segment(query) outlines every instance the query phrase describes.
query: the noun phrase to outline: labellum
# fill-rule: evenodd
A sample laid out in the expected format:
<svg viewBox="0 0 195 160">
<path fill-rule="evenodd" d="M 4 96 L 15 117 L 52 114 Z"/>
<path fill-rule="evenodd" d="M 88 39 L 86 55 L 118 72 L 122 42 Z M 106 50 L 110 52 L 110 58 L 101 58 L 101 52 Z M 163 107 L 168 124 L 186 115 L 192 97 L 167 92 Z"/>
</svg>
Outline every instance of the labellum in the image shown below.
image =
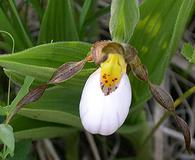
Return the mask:
<svg viewBox="0 0 195 160">
<path fill-rule="evenodd" d="M 104 41 L 95 44 L 92 48 L 92 57 L 94 58 L 94 62 L 100 65 L 100 66 L 88 79 L 84 87 L 80 103 L 80 115 L 82 123 L 85 129 L 89 132 L 94 134 L 109 135 L 115 132 L 124 122 L 128 114 L 132 95 L 131 90 L 131 86 L 128 77 L 126 73 L 126 67 L 127 65 L 124 58 L 124 51 L 121 45 L 117 43 L 108 41 Z"/>
</svg>

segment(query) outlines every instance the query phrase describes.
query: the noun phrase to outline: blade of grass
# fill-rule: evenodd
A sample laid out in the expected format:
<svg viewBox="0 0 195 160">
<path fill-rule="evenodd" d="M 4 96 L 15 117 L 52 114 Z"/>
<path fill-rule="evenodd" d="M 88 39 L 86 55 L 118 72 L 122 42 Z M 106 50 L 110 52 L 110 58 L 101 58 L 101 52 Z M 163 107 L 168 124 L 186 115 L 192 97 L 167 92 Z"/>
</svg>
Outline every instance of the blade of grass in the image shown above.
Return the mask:
<svg viewBox="0 0 195 160">
<path fill-rule="evenodd" d="M 10 112 L 12 112 L 16 106 L 19 101 L 27 94 L 31 85 L 34 80 L 34 78 L 32 77 L 26 76 L 26 77 L 23 84 L 21 88 L 17 94 L 17 95 L 13 101 L 12 102 L 10 106 L 10 110 L 11 108 Z"/>
<path fill-rule="evenodd" d="M 86 20 L 90 7 L 92 3 L 92 0 L 85 0 L 83 6 L 83 8 L 82 8 L 80 17 L 79 22 L 80 22 L 79 25 L 79 32 L 81 32 L 84 24 Z"/>
<path fill-rule="evenodd" d="M 23 35 L 25 37 L 25 41 L 26 41 L 29 47 L 32 47 L 33 45 L 31 41 L 24 28 L 19 16 L 14 3 L 13 4 L 13 0 L 8 0 L 10 7 L 11 10 L 18 24 L 19 25 Z"/>
</svg>

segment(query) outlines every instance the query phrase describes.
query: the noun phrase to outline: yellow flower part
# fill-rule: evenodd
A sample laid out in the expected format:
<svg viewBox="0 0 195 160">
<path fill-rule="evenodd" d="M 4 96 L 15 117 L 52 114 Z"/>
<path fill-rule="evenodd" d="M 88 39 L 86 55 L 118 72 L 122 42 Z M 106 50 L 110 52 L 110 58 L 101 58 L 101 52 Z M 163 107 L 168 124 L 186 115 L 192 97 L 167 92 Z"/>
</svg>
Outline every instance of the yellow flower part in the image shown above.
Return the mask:
<svg viewBox="0 0 195 160">
<path fill-rule="evenodd" d="M 124 59 L 122 55 L 115 53 L 110 53 L 108 56 L 107 60 L 102 63 L 101 64 L 101 77 L 100 82 L 101 88 L 104 94 L 104 95 L 108 95 L 117 89 L 118 85 L 120 82 L 121 78 L 124 72 L 125 74 L 126 72 L 126 64 Z"/>
</svg>

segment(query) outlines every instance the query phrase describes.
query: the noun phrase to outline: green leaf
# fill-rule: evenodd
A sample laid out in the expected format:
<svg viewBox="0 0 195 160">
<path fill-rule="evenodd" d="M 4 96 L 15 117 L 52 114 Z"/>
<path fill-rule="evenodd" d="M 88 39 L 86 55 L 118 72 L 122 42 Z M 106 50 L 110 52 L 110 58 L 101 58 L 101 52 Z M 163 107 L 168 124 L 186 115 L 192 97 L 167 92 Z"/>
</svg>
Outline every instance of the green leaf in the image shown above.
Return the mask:
<svg viewBox="0 0 195 160">
<path fill-rule="evenodd" d="M 21 115 L 31 118 L 45 121 L 52 122 L 69 125 L 72 126 L 79 128 L 81 127 L 81 124 L 80 119 L 78 115 L 79 111 L 78 105 L 80 100 L 81 88 L 78 88 L 72 85 L 67 86 L 65 90 L 63 87 L 58 86 L 49 88 L 41 98 L 40 100 L 27 106 L 27 108 L 23 108 L 19 113 Z"/>
<path fill-rule="evenodd" d="M 15 132 L 14 135 L 17 140 L 29 139 L 36 140 L 45 138 L 49 138 L 62 137 L 69 132 L 70 132 L 75 129 L 69 129 L 62 127 L 50 126 L 46 126 L 44 127 L 32 128 L 28 129 Z"/>
<path fill-rule="evenodd" d="M 9 1 L 3 1 L 0 5 L 0 30 L 3 30 L 8 32 L 14 37 L 16 44 L 16 50 L 21 50 L 30 47 L 32 47 L 32 43 L 29 37 L 29 36 L 24 28 L 24 27 L 21 21 L 15 6 L 12 0 L 7 0 Z M 12 40 L 11 42 L 9 38 L 4 37 L 5 42 L 9 44 L 11 46 L 12 44 Z"/>
<path fill-rule="evenodd" d="M 81 88 L 81 86 L 83 86 L 89 75 L 95 71 L 95 68 L 91 68 L 93 69 L 84 69 L 74 77 L 67 81 L 63 83 L 59 84 L 59 85 L 64 87 L 66 90 L 67 86 L 69 89 L 69 85 L 71 85 L 75 87 Z M 22 85 L 23 83 L 23 82 L 25 75 L 19 74 L 16 72 L 9 70 L 5 70 L 6 75 L 9 77 L 11 77 L 13 82 L 19 85 Z M 32 88 L 34 88 L 41 84 L 42 84 L 42 81 L 36 80 L 35 80 L 32 85 Z"/>
<path fill-rule="evenodd" d="M 18 25 L 18 29 L 19 27 L 18 31 L 22 32 L 21 33 L 20 37 L 22 34 L 24 37 L 24 39 L 28 45 L 28 47 L 32 47 L 32 43 L 26 31 L 25 30 L 20 18 L 15 5 L 13 1 L 14 0 L 8 0 L 11 12 L 12 12 L 12 17 L 11 17 L 13 20 L 13 16 L 15 21 L 14 26 L 17 25 Z"/>
<path fill-rule="evenodd" d="M 136 0 L 112 0 L 111 9 L 111 17 L 109 25 L 110 32 L 113 40 L 119 42 L 128 43 L 132 35 L 136 25 L 138 23 L 139 19 L 139 14 L 138 1 Z"/>
<path fill-rule="evenodd" d="M 182 53 L 184 57 L 188 60 L 190 61 L 188 62 L 195 63 L 195 48 L 193 48 L 193 46 L 191 44 L 187 43 L 185 43 L 182 49 Z"/>
<path fill-rule="evenodd" d="M 27 77 L 29 76 L 25 77 L 24 82 L 21 88 L 17 94 L 17 95 L 14 99 L 11 104 L 5 107 L 0 107 L 0 115 L 6 115 L 7 117 L 6 121 L 9 118 L 11 118 L 8 116 L 12 115 L 12 117 L 15 113 L 16 115 L 17 109 L 18 111 L 17 105 L 24 96 L 28 93 L 30 85 L 31 85 L 34 79 L 33 77 Z"/>
<path fill-rule="evenodd" d="M 10 107 L 9 106 L 5 106 L 5 107 L 0 106 L 0 114 L 1 116 L 5 116 L 9 113 Z"/>
<path fill-rule="evenodd" d="M 65 41 L 70 40 L 68 41 L 74 40 L 78 40 L 78 35 L 73 14 L 73 10 L 71 5 L 71 1 L 69 0 L 56 0 L 58 1 L 49 0 L 48 3 L 44 16 L 42 21 L 41 26 L 39 37 L 39 43 L 45 43 L 53 41 L 55 42 L 60 41 Z"/>
<path fill-rule="evenodd" d="M 22 160 L 29 160 L 29 156 L 32 146 L 31 148 L 32 144 L 32 141 L 30 140 L 22 140 L 24 141 L 20 141 L 16 143 L 15 148 L 14 157 L 8 158 L 8 160 L 19 160 L 17 159 Z"/>
<path fill-rule="evenodd" d="M 12 157 L 14 153 L 15 144 L 15 141 L 13 133 L 13 129 L 10 125 L 6 124 L 0 124 L 0 142 L 1 142 L 7 147 L 7 151 Z"/>
<path fill-rule="evenodd" d="M 74 132 L 70 132 L 70 133 L 65 135 L 64 139 L 65 143 L 65 148 L 67 152 L 66 153 L 65 157 L 67 157 L 64 159 L 69 160 L 78 160 L 79 158 L 79 141 L 80 135 L 78 131 L 72 131 Z"/>
<path fill-rule="evenodd" d="M 80 27 L 80 31 L 81 31 L 84 24 L 86 20 L 88 13 L 90 9 L 91 3 L 92 5 L 92 0 L 85 0 L 81 11 L 80 20 L 79 27 L 80 25 L 79 29 Z"/>
<path fill-rule="evenodd" d="M 27 75 L 33 77 L 37 80 L 41 81 L 42 82 L 47 82 L 51 77 L 54 72 L 58 67 L 66 62 L 75 61 L 79 61 L 83 59 L 88 53 L 90 49 L 91 45 L 87 43 L 79 42 L 60 42 L 56 43 L 53 43 L 39 46 L 10 55 L 4 55 L 0 56 L 0 66 L 26 76 Z M 90 66 L 92 65 L 87 65 Z"/>
<path fill-rule="evenodd" d="M 149 78 L 153 83 L 159 84 L 161 81 L 172 56 L 175 52 L 181 38 L 186 25 L 192 13 L 194 4 L 194 0 L 167 0 L 163 1 L 159 0 L 146 0 L 140 7 L 140 20 L 136 28 L 130 43 L 138 50 L 139 56 L 142 62 L 146 66 L 148 70 Z M 137 106 L 144 103 L 150 96 L 150 94 L 148 90 L 148 86 L 144 83 L 131 76 L 131 80 L 133 91 L 133 105 Z"/>
<path fill-rule="evenodd" d="M 11 121 L 11 125 L 13 126 L 14 130 L 14 134 L 16 141 L 18 141 L 26 139 L 36 140 L 39 139 L 47 138 L 62 137 L 71 132 L 75 131 L 76 129 L 54 123 L 46 122 L 35 120 L 18 115 L 17 115 L 13 121 Z"/>
<path fill-rule="evenodd" d="M 17 95 L 12 102 L 10 106 L 11 111 L 13 111 L 13 110 L 22 98 L 27 94 L 32 83 L 34 79 L 35 78 L 31 77 L 27 76 L 25 79 L 23 84 L 21 88 L 17 94 Z"/>
</svg>

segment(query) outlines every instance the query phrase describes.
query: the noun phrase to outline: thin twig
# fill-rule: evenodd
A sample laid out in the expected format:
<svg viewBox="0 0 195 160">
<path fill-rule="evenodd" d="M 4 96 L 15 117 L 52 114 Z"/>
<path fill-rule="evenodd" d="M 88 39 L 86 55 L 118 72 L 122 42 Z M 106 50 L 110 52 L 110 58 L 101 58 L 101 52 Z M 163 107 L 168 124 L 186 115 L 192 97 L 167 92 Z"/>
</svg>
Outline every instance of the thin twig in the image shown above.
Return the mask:
<svg viewBox="0 0 195 160">
<path fill-rule="evenodd" d="M 37 141 L 36 147 L 37 149 L 38 155 L 40 160 L 46 160 L 43 149 L 43 145 L 42 145 L 41 141 Z"/>
<path fill-rule="evenodd" d="M 86 131 L 85 130 L 85 134 L 90 145 L 93 155 L 95 159 L 96 160 L 101 160 L 97 147 L 94 139 L 92 135 Z"/>
<path fill-rule="evenodd" d="M 60 159 L 56 152 L 52 143 L 49 139 L 45 139 L 43 140 L 43 144 L 44 144 L 46 149 L 48 150 L 49 154 L 49 156 L 53 157 L 54 160 L 60 160 Z"/>
</svg>

